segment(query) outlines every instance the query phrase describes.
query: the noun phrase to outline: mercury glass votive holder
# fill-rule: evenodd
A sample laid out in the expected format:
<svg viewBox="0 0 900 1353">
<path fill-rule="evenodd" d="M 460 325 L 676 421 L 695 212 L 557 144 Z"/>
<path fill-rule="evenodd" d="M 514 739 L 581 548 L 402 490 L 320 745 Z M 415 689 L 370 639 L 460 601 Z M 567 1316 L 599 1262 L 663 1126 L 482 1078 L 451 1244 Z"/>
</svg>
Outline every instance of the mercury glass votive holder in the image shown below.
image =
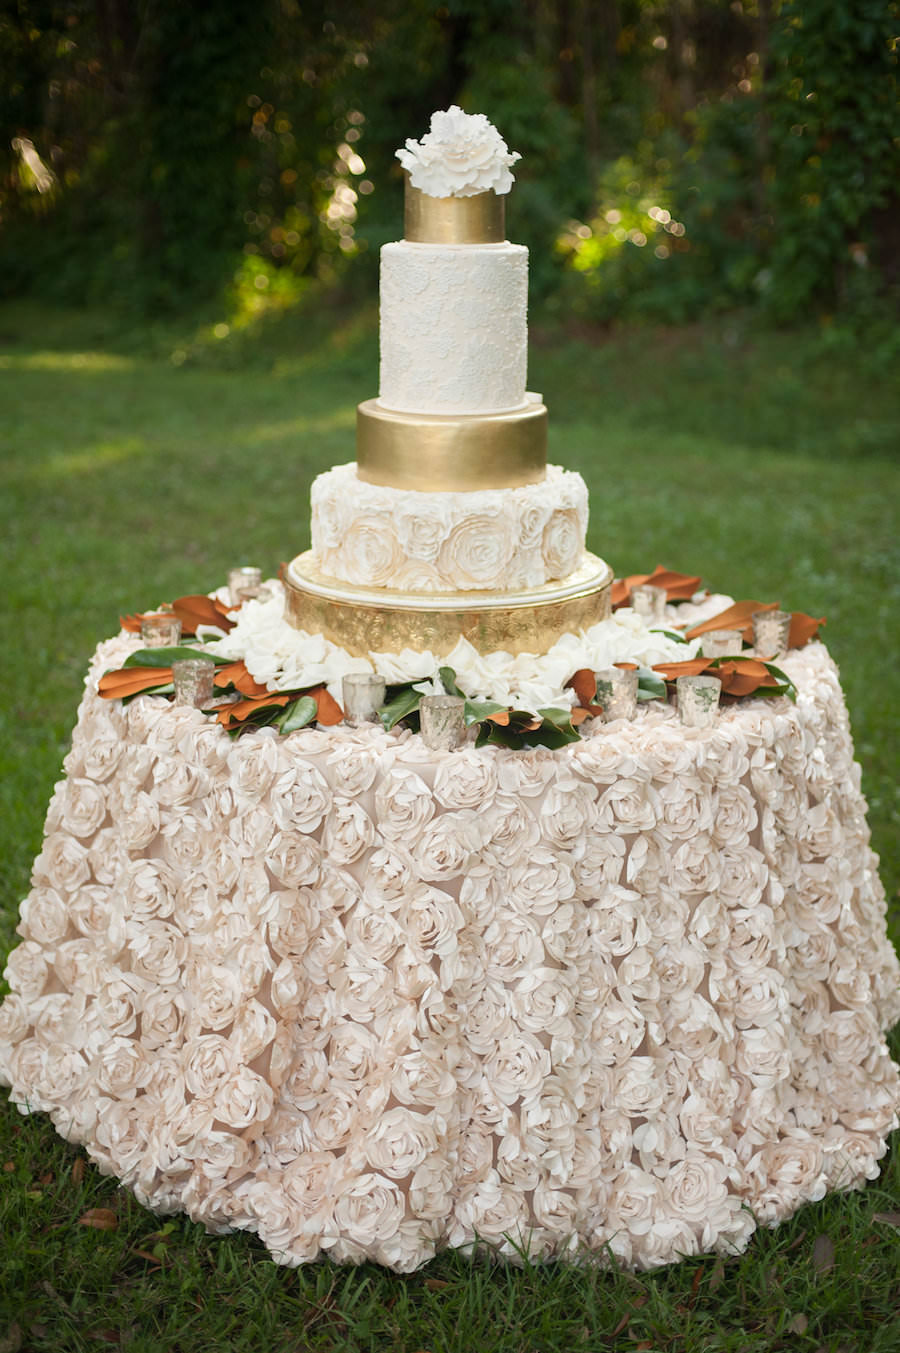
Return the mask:
<svg viewBox="0 0 900 1353">
<path fill-rule="evenodd" d="M 688 727 L 701 728 L 712 726 L 716 719 L 721 691 L 721 682 L 718 678 L 701 675 L 679 676 L 676 681 L 676 688 L 679 716 L 682 724 Z"/>
<path fill-rule="evenodd" d="M 779 610 L 754 613 L 752 617 L 754 650 L 760 659 L 773 659 L 783 657 L 790 647 L 791 613 Z"/>
<path fill-rule="evenodd" d="M 163 611 L 144 614 L 141 619 L 140 628 L 141 640 L 146 648 L 178 646 L 181 636 L 181 622 L 172 612 Z"/>
<path fill-rule="evenodd" d="M 639 584 L 631 588 L 630 599 L 632 609 L 646 621 L 654 623 L 661 623 L 664 619 L 667 594 L 665 589 L 651 584 Z"/>
<path fill-rule="evenodd" d="M 608 722 L 617 719 L 634 719 L 637 709 L 639 675 L 636 670 L 624 669 L 614 667 L 595 672 L 596 692 L 594 703 L 602 708 L 604 721 Z"/>
<path fill-rule="evenodd" d="M 386 693 L 386 682 L 384 677 L 369 673 L 352 673 L 344 676 L 342 680 L 342 700 L 346 722 L 354 726 L 377 721 L 379 708 L 384 704 Z"/>
<path fill-rule="evenodd" d="M 189 705 L 201 708 L 213 699 L 215 665 L 212 660 L 204 658 L 176 660 L 172 666 L 174 689 L 174 703 L 178 705 Z"/>
<path fill-rule="evenodd" d="M 255 589 L 252 593 L 253 596 L 257 595 L 261 584 L 261 568 L 249 566 L 241 566 L 229 570 L 228 577 L 228 586 L 232 605 L 237 607 L 245 598 L 241 597 L 240 592 Z"/>
<path fill-rule="evenodd" d="M 743 635 L 741 630 L 725 629 L 710 631 L 701 636 L 702 656 L 710 658 L 719 658 L 729 656 L 740 656 L 742 652 L 743 640 Z"/>
<path fill-rule="evenodd" d="M 429 749 L 439 751 L 453 750 L 461 745 L 465 739 L 464 698 L 448 695 L 422 696 L 419 706 L 421 736 Z"/>
</svg>

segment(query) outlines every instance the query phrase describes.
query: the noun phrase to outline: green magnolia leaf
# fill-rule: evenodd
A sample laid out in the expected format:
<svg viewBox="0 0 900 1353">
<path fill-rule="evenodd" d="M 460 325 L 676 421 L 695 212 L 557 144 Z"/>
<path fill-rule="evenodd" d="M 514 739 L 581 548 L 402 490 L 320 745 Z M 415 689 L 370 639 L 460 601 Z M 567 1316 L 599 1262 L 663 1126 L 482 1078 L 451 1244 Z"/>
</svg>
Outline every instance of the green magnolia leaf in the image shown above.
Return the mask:
<svg viewBox="0 0 900 1353">
<path fill-rule="evenodd" d="M 638 672 L 638 701 L 647 701 L 655 699 L 667 700 L 667 690 L 665 682 L 657 673 L 646 667 L 639 667 Z"/>
<path fill-rule="evenodd" d="M 544 745 L 554 749 L 572 742 L 580 741 L 580 735 L 571 723 L 571 711 L 562 709 L 549 708 L 537 710 L 543 721 L 539 729 L 527 731 L 524 736 L 529 745 Z"/>
<path fill-rule="evenodd" d="M 130 655 L 123 664 L 123 668 L 142 667 L 170 667 L 174 661 L 206 658 L 222 665 L 229 660 L 217 658 L 204 651 L 182 646 L 175 647 L 158 647 L 140 650 Z"/>
<path fill-rule="evenodd" d="M 170 681 L 155 686 L 149 687 L 132 695 L 122 697 L 122 705 L 124 706 L 130 703 L 140 695 L 154 694 L 163 695 L 174 694 L 174 683 Z"/>
<path fill-rule="evenodd" d="M 499 725 L 489 720 L 481 723 L 475 746 L 482 746 L 489 743 L 503 746 L 514 749 L 521 749 L 529 745 L 526 741 L 526 730 L 533 721 L 533 714 L 520 710 L 509 710 L 510 721 L 508 725 Z"/>
<path fill-rule="evenodd" d="M 683 644 L 685 644 L 689 642 L 683 633 L 664 629 L 658 629 L 654 627 L 651 632 L 660 633 L 672 641 Z"/>
<path fill-rule="evenodd" d="M 446 694 L 453 695 L 458 697 L 467 698 L 465 693 L 457 686 L 455 670 L 448 666 L 443 666 L 438 669 L 438 674 Z"/>
<path fill-rule="evenodd" d="M 792 702 L 796 703 L 797 695 L 797 690 L 790 678 L 779 668 L 774 663 L 764 662 L 766 669 L 779 683 L 778 693 L 787 696 Z M 775 692 L 775 688 L 761 688 L 755 694 Z"/>
<path fill-rule="evenodd" d="M 465 722 L 467 726 L 479 724 L 488 719 L 490 715 L 507 710 L 509 707 L 496 702 L 486 701 L 472 701 L 466 700 L 464 711 Z"/>
<path fill-rule="evenodd" d="M 314 698 L 307 696 L 302 696 L 286 707 L 276 721 L 277 725 L 282 734 L 286 735 L 306 726 L 315 720 L 318 708 Z"/>
<path fill-rule="evenodd" d="M 233 736 L 238 736 L 247 731 L 276 723 L 286 708 L 291 708 L 275 704 L 270 705 L 266 704 L 259 706 L 244 720 L 235 728 L 228 730 Z"/>
<path fill-rule="evenodd" d="M 419 703 L 422 697 L 422 692 L 412 689 L 412 683 L 391 688 L 392 696 L 378 712 L 381 721 L 386 731 L 390 731 L 400 721 L 417 711 Z"/>
<path fill-rule="evenodd" d="M 503 746 L 514 749 L 518 749 L 524 746 L 521 733 L 508 726 L 501 726 L 486 720 L 480 724 L 476 740 L 476 747 L 480 747 L 490 744 Z"/>
</svg>

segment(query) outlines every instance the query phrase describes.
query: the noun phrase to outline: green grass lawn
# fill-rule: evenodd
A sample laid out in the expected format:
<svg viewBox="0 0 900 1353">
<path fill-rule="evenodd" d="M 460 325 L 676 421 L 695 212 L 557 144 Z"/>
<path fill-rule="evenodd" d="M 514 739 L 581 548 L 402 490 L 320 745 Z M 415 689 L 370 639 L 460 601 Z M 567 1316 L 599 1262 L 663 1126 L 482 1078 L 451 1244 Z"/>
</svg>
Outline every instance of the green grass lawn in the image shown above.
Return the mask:
<svg viewBox="0 0 900 1353">
<path fill-rule="evenodd" d="M 127 330 L 102 314 L 71 315 L 17 304 L 0 311 L 0 414 L 4 679 L 0 713 L 0 954 L 9 950 L 48 800 L 65 754 L 88 659 L 98 640 L 115 631 L 119 614 L 219 584 L 233 563 L 257 562 L 268 572 L 309 545 L 308 496 L 314 474 L 354 457 L 355 404 L 378 390 L 375 314 L 319 310 L 218 340 L 169 326 Z M 45 1120 L 24 1119 L 7 1107 L 0 1121 L 0 1351 L 96 1349 L 207 1351 L 393 1350 L 444 1353 L 643 1349 L 709 1353 L 790 1349 L 893 1353 L 900 1347 L 900 1166 L 895 1155 L 864 1194 L 827 1198 L 776 1231 L 758 1234 L 746 1256 L 726 1262 L 700 1258 L 650 1276 L 556 1267 L 515 1270 L 447 1254 L 407 1279 L 374 1268 L 280 1270 L 250 1236 L 213 1239 L 186 1221 L 154 1218 L 57 1138 Z M 635 331 L 586 341 L 535 325 L 530 380 L 551 410 L 551 459 L 583 473 L 591 491 L 589 546 L 623 574 L 664 564 L 701 575 L 714 589 L 828 616 L 825 639 L 841 668 L 896 940 L 900 939 L 897 752 L 900 558 L 896 520 L 900 407 L 887 369 L 863 350 L 814 335 L 765 334 L 732 317 L 691 331 Z M 96 1230 L 76 1222 L 92 1206 L 115 1210 L 116 1229 Z"/>
</svg>

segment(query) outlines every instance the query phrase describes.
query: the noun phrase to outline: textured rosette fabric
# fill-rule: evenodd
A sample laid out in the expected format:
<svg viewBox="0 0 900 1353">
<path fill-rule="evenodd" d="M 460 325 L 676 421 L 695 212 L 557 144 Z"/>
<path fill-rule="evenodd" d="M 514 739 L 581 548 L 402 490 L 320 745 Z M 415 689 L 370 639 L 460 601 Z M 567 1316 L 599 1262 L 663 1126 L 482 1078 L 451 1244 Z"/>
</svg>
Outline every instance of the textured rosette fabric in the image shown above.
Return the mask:
<svg viewBox="0 0 900 1353">
<path fill-rule="evenodd" d="M 267 729 L 233 741 L 199 712 L 144 695 L 126 708 L 95 696 L 96 675 L 122 657 L 127 639 L 101 647 L 48 822 L 7 975 L 13 992 L 0 1009 L 0 1074 L 22 1111 L 48 1111 L 58 1129 L 157 1211 L 182 1209 L 212 1230 L 252 1229 L 280 1263 L 369 1259 L 408 1272 L 446 1246 L 492 1245 L 511 1257 L 611 1253 L 628 1266 L 653 1267 L 702 1250 L 740 1251 L 758 1223 L 774 1224 L 809 1199 L 874 1178 L 900 1103 L 900 1084 L 881 1032 L 900 1016 L 897 959 L 885 936 L 884 910 L 837 673 L 820 643 L 785 660 L 800 701 L 753 702 L 723 710 L 713 730 L 683 730 L 665 705 L 644 707 L 634 722 L 599 725 L 563 751 L 487 749 L 430 754 L 416 735 L 371 729 L 306 729 L 282 739 Z"/>
<path fill-rule="evenodd" d="M 329 576 L 354 584 L 418 592 L 526 589 L 568 576 L 582 562 L 588 519 L 588 492 L 581 475 L 548 465 L 546 481 L 505 490 L 500 496 L 494 491 L 424 493 L 369 484 L 358 479 L 354 462 L 317 475 L 311 490 L 312 545 L 318 567 Z"/>
</svg>

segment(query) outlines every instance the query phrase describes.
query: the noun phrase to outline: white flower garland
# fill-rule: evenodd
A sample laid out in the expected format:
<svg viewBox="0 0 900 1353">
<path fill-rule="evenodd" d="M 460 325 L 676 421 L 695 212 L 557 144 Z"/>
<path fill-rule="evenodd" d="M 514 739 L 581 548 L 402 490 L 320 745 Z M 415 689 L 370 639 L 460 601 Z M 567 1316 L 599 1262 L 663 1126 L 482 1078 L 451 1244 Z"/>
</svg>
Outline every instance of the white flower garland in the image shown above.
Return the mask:
<svg viewBox="0 0 900 1353">
<path fill-rule="evenodd" d="M 453 667 L 460 687 L 473 699 L 488 700 L 534 713 L 543 708 L 570 708 L 575 702 L 574 692 L 564 685 L 578 669 L 600 670 L 621 661 L 644 665 L 688 659 L 696 654 L 700 642 L 679 643 L 657 630 L 649 630 L 631 608 L 621 607 L 609 618 L 577 634 L 564 634 L 545 654 L 480 653 L 462 636 L 449 653 L 405 651 L 398 654 L 372 652 L 366 657 L 355 657 L 322 636 L 295 629 L 284 617 L 284 589 L 279 582 L 270 581 L 270 598 L 250 601 L 235 613 L 236 625 L 228 634 L 202 626 L 197 636 L 209 639 L 209 651 L 231 661 L 243 660 L 254 679 L 273 693 L 321 684 L 340 702 L 342 676 L 355 672 L 377 672 L 390 684 L 433 681 L 440 666 Z M 714 614 L 731 603 L 728 597 L 706 599 L 702 608 Z M 692 604 L 690 619 L 695 622 L 701 615 L 700 607 Z M 673 609 L 671 624 L 677 623 Z"/>
</svg>

